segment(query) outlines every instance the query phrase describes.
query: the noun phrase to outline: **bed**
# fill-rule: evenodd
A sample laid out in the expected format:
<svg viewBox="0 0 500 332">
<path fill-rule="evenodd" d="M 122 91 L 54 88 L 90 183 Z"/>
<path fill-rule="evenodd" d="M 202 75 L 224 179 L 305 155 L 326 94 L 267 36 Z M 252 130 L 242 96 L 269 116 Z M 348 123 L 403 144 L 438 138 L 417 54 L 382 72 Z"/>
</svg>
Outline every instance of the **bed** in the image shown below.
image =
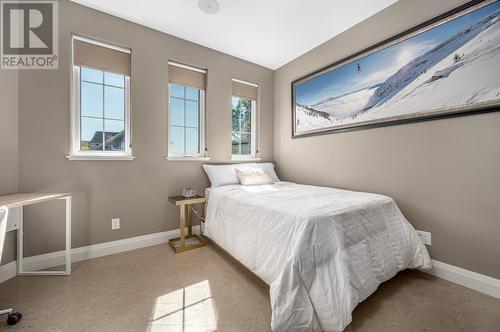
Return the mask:
<svg viewBox="0 0 500 332">
<path fill-rule="evenodd" d="M 272 311 L 272 331 L 342 331 L 351 321 L 351 314 L 356 305 L 375 291 L 379 284 L 393 277 L 397 272 L 407 268 L 431 269 L 431 263 L 427 250 L 412 227 L 399 210 L 393 199 L 383 195 L 304 185 L 287 182 L 279 182 L 272 184 L 252 186 L 228 185 L 213 188 L 206 192 L 208 202 L 204 234 L 239 261 L 269 285 Z"/>
</svg>

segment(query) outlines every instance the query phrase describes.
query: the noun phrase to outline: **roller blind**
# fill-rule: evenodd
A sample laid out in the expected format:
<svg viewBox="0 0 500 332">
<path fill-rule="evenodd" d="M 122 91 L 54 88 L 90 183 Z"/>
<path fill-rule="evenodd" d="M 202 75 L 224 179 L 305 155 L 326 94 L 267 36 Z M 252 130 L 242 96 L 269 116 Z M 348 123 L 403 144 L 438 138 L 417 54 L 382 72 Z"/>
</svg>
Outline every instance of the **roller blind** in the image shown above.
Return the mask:
<svg viewBox="0 0 500 332">
<path fill-rule="evenodd" d="M 202 90 L 206 90 L 206 71 L 199 69 L 195 68 L 189 69 L 189 67 L 182 65 L 169 62 L 169 66 L 168 71 L 170 84 L 171 83 L 177 84 L 194 87 L 198 88 Z"/>
<path fill-rule="evenodd" d="M 127 52 L 95 44 L 77 39 L 73 39 L 74 65 L 96 68 L 105 71 L 113 72 L 123 74 L 129 76 L 131 71 L 130 68 L 131 58 L 130 51 Z"/>
<path fill-rule="evenodd" d="M 253 84 L 248 84 L 233 80 L 232 83 L 232 95 L 234 96 L 251 99 L 253 100 L 257 100 L 258 94 L 258 87 Z"/>
</svg>

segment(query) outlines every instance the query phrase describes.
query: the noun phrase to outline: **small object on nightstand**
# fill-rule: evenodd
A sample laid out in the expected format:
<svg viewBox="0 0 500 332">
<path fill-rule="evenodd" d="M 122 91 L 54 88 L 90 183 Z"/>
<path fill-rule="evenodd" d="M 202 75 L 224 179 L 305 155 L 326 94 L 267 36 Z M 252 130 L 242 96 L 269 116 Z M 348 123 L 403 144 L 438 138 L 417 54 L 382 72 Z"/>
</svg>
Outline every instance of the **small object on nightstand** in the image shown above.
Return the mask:
<svg viewBox="0 0 500 332">
<path fill-rule="evenodd" d="M 180 238 L 170 239 L 169 243 L 172 247 L 176 253 L 183 252 L 188 250 L 197 248 L 205 246 L 205 242 L 197 235 L 192 233 L 192 212 L 191 205 L 205 203 L 206 201 L 204 197 L 198 195 L 188 198 L 181 196 L 172 196 L 168 198 L 169 202 L 174 204 L 180 208 Z M 187 221 L 188 233 L 186 236 L 185 234 L 186 208 L 187 210 Z"/>
<path fill-rule="evenodd" d="M 196 189 L 188 187 L 184 187 L 182 190 L 182 194 L 184 198 L 191 198 L 196 196 L 197 194 Z"/>
</svg>

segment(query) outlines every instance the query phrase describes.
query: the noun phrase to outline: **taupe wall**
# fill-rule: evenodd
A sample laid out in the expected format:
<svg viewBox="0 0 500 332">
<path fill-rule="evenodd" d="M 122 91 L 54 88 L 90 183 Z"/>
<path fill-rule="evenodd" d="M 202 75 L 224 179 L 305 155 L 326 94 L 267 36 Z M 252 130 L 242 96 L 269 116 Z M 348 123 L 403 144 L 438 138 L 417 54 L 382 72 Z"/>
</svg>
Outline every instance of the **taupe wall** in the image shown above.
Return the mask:
<svg viewBox="0 0 500 332">
<path fill-rule="evenodd" d="M 493 277 L 500 278 L 500 266 L 498 258 L 500 245 L 500 112 L 480 115 L 320 136 L 291 140 L 291 115 L 290 84 L 293 80 L 414 26 L 463 3 L 457 0 L 432 1 L 400 0 L 395 4 L 277 70 L 275 76 L 275 159 L 281 176 L 285 180 L 387 194 L 395 199 L 405 215 L 416 228 L 432 232 L 431 256 L 435 259 Z"/>
<path fill-rule="evenodd" d="M 18 72 L 11 70 L 0 70 L 0 195 L 7 194 L 16 193 L 18 189 Z M 7 263 L 15 259 L 15 232 L 9 232 L 6 237 L 4 245 L 4 252 L 0 260 L 0 265 Z"/>
<path fill-rule="evenodd" d="M 273 71 L 221 53 L 126 21 L 67 1 L 59 1 L 59 70 L 23 71 L 20 75 L 19 116 L 20 190 L 24 192 L 71 192 L 73 196 L 73 247 L 77 247 L 178 228 L 178 210 L 166 201 L 169 195 L 178 194 L 184 185 L 191 185 L 201 190 L 205 188 L 206 178 L 199 162 L 165 161 L 167 146 L 167 63 L 169 59 L 208 69 L 206 136 L 208 149 L 213 162 L 228 162 L 231 154 L 231 78 L 235 77 L 260 84 L 261 153 L 264 160 L 273 160 Z M 64 157 L 70 152 L 70 33 L 78 33 L 127 46 L 132 49 L 132 133 L 134 161 L 69 161 Z M 28 209 L 25 213 L 27 256 L 60 249 L 63 244 L 63 209 L 62 202 Z M 121 230 L 111 232 L 111 221 L 113 217 L 121 218 Z"/>
</svg>

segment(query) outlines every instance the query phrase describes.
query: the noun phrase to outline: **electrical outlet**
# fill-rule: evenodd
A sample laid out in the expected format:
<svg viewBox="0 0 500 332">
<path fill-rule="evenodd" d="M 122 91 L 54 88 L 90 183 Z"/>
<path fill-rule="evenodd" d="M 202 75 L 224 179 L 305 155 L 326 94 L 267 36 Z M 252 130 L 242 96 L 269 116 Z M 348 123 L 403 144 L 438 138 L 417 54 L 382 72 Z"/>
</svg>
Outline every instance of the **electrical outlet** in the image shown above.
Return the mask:
<svg viewBox="0 0 500 332">
<path fill-rule="evenodd" d="M 120 219 L 118 218 L 113 218 L 111 222 L 113 223 L 111 224 L 112 230 L 119 230 L 120 228 Z"/>
<path fill-rule="evenodd" d="M 430 232 L 420 231 L 418 230 L 416 231 L 419 236 L 424 244 L 430 246 L 432 242 L 431 241 L 431 234 Z"/>
</svg>

